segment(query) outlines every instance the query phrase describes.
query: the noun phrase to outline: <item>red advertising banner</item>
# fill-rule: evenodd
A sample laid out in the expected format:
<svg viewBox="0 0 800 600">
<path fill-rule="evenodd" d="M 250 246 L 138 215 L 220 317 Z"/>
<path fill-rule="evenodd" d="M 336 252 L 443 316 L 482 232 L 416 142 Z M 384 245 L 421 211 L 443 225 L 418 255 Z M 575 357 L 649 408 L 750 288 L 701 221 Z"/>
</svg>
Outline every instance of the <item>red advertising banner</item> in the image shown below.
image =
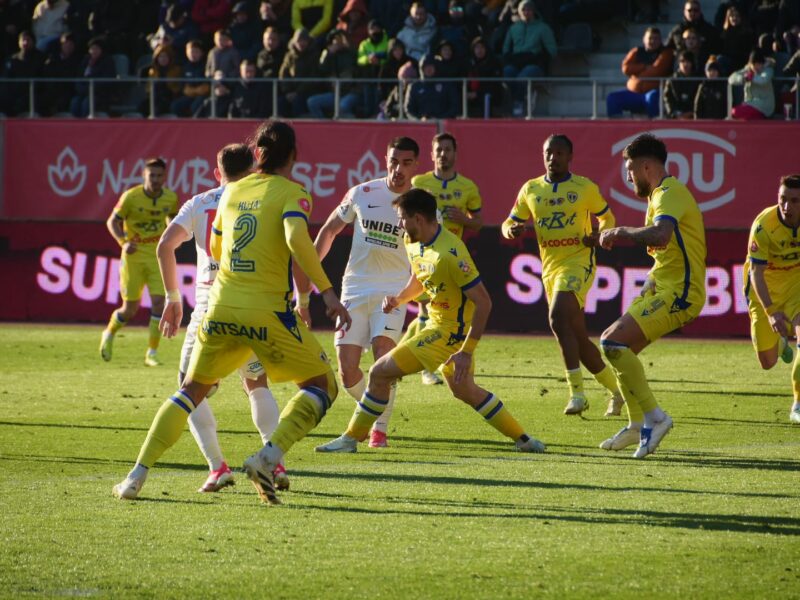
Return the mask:
<svg viewBox="0 0 800 600">
<path fill-rule="evenodd" d="M 14 284 L 9 298 L 0 305 L 0 320 L 71 322 L 78 321 L 104 323 L 119 301 L 118 275 L 119 267 L 119 249 L 100 223 L 0 223 L 0 268 Z M 528 231 L 521 240 L 503 240 L 494 226 L 468 238 L 468 245 L 493 301 L 493 309 L 489 324 L 491 331 L 549 333 L 546 302 L 540 277 L 541 268 L 536 241 Z M 708 236 L 707 301 L 701 316 L 684 331 L 692 335 L 747 335 L 749 330 L 746 301 L 742 291 L 742 261 L 746 253 L 747 231 L 710 231 Z M 586 303 L 587 325 L 597 334 L 615 320 L 637 295 L 652 261 L 640 247 L 619 247 L 610 252 L 598 251 L 597 276 Z M 180 288 L 189 307 L 194 305 L 195 266 L 193 245 L 185 244 L 178 253 Z M 331 280 L 338 286 L 348 257 L 350 239 L 346 236 L 339 236 L 324 263 Z M 324 327 L 330 324 L 322 312 L 322 302 L 313 300 L 314 321 Z M 146 323 L 146 311 L 139 311 L 139 323 Z M 145 296 L 142 304 L 149 307 L 149 299 Z"/>
<path fill-rule="evenodd" d="M 779 175 L 800 171 L 795 145 L 800 133 L 800 122 L 785 122 L 581 121 L 455 121 L 442 124 L 458 138 L 458 170 L 478 182 L 484 201 L 483 217 L 487 224 L 499 224 L 505 218 L 522 183 L 545 172 L 540 153 L 544 139 L 553 132 L 567 133 L 575 144 L 573 170 L 597 182 L 621 224 L 641 224 L 646 203 L 636 197 L 626 183 L 621 152 L 628 140 L 647 129 L 664 139 L 670 151 L 668 171 L 689 185 L 703 210 L 707 228 L 748 228 L 756 214 L 766 205 L 775 202 Z M 2 199 L 0 218 L 48 220 L 105 220 L 119 195 L 127 188 L 140 182 L 142 158 L 159 154 L 169 161 L 168 184 L 182 199 L 213 186 L 214 153 L 224 144 L 245 139 L 257 125 L 252 121 L 172 120 L 113 120 L 9 120 L 2 123 L 4 138 Z M 397 135 L 412 135 L 421 145 L 420 171 L 431 169 L 429 143 L 436 130 L 436 124 L 296 122 L 299 153 L 293 176 L 307 187 L 316 200 L 315 222 L 322 222 L 350 186 L 383 174 L 386 141 Z"/>
<path fill-rule="evenodd" d="M 777 202 L 778 179 L 783 175 L 800 172 L 796 141 L 800 135 L 800 123 L 776 121 L 756 122 L 719 121 L 713 122 L 604 120 L 600 121 L 468 121 L 455 120 L 444 123 L 444 128 L 458 139 L 458 170 L 478 184 L 484 201 L 483 217 L 486 223 L 499 223 L 506 218 L 521 186 L 527 180 L 544 174 L 542 147 L 545 139 L 552 133 L 563 133 L 570 137 L 574 146 L 573 171 L 595 181 L 610 204 L 619 224 L 638 225 L 644 222 L 647 202 L 636 197 L 626 179 L 622 154 L 625 145 L 641 132 L 649 131 L 664 140 L 669 151 L 667 170 L 689 186 L 703 212 L 706 228 L 749 228 L 754 218 L 765 206 Z"/>
<path fill-rule="evenodd" d="M 217 185 L 213 175 L 216 153 L 225 144 L 247 140 L 257 125 L 256 121 L 171 120 L 153 121 L 131 120 L 98 121 L 86 120 L 10 120 L 3 122 L 4 136 L 3 192 L 0 218 L 63 221 L 105 221 L 122 192 L 140 183 L 144 157 L 161 156 L 168 161 L 167 187 L 177 192 L 181 201 Z M 293 177 L 305 186 L 315 199 L 315 220 L 322 222 L 351 186 L 385 175 L 386 145 L 393 137 L 403 135 L 413 136 L 421 145 L 420 169 L 432 169 L 428 146 L 437 129 L 434 124 L 295 122 L 294 126 L 298 139 L 298 158 L 293 170 Z"/>
</svg>

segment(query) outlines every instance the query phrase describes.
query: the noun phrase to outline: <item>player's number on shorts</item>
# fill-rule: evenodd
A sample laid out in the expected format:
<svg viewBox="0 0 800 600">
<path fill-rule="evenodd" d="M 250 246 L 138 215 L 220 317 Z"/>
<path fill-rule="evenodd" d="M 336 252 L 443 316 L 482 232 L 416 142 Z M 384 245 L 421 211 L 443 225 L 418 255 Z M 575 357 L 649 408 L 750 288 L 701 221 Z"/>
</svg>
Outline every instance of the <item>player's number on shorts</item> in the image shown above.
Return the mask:
<svg viewBox="0 0 800 600">
<path fill-rule="evenodd" d="M 236 220 L 233 227 L 235 237 L 232 249 L 231 265 L 230 267 L 232 272 L 255 272 L 255 261 L 251 260 L 244 260 L 239 258 L 243 249 L 255 238 L 257 227 L 257 220 L 255 216 L 251 214 L 242 214 Z"/>
</svg>

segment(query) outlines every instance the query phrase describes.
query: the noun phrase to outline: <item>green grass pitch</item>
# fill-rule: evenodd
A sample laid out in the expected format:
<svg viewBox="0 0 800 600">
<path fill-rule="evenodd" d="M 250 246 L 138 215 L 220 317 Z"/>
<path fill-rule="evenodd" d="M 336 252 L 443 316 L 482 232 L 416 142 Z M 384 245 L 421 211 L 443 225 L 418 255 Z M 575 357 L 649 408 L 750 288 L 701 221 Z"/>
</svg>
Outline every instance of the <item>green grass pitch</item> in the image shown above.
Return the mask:
<svg viewBox="0 0 800 600">
<path fill-rule="evenodd" d="M 387 450 L 361 447 L 356 455 L 317 455 L 312 447 L 342 433 L 354 406 L 343 393 L 319 427 L 287 455 L 292 487 L 279 507 L 262 506 L 248 481 L 239 473 L 236 486 L 210 496 L 197 493 L 207 469 L 188 431 L 153 470 L 138 501 L 119 502 L 110 490 L 128 472 L 158 406 L 174 391 L 180 340 L 164 341 L 161 356 L 166 365 L 151 370 L 142 365 L 147 330 L 129 327 L 117 337 L 113 362 L 105 365 L 96 354 L 101 327 L 1 325 L 3 352 L 0 385 L 0 537 L 0 597 L 294 598 L 622 598 L 640 596 L 695 598 L 800 598 L 800 427 L 788 424 L 791 391 L 787 364 L 762 373 L 748 341 L 662 340 L 641 355 L 658 398 L 676 422 L 658 453 L 643 461 L 598 449 L 597 444 L 623 425 L 622 419 L 603 419 L 605 400 L 595 382 L 586 383 L 592 406 L 585 418 L 563 416 L 567 388 L 554 339 L 487 336 L 478 348 L 477 380 L 499 395 L 531 434 L 548 443 L 547 455 L 523 455 L 442 387 L 422 387 L 417 376 L 407 377 L 400 387 Z M 249 416 L 249 405 L 235 378 L 229 378 L 212 400 L 227 461 L 236 466 L 261 445 Z M 273 388 L 282 406 L 292 393 L 291 385 Z M 320 336 L 328 352 L 333 349 L 330 332 Z"/>
</svg>

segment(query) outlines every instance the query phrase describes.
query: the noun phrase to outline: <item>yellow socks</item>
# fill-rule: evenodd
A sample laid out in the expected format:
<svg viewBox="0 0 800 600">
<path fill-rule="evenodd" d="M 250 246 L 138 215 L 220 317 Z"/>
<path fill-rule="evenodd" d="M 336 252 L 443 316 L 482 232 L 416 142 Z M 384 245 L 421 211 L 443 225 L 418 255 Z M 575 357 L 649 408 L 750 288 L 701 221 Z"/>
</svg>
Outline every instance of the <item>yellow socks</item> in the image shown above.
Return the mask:
<svg viewBox="0 0 800 600">
<path fill-rule="evenodd" d="M 359 441 L 363 441 L 367 436 L 372 426 L 377 419 L 384 411 L 388 403 L 388 399 L 384 400 L 365 392 L 361 400 L 358 404 L 345 433 L 349 436 Z"/>
<path fill-rule="evenodd" d="M 601 344 L 604 354 L 611 365 L 619 382 L 620 391 L 628 407 L 631 422 L 643 422 L 645 412 L 655 409 L 657 404 L 645 376 L 643 366 L 638 357 L 627 346 L 604 340 Z"/>
<path fill-rule="evenodd" d="M 618 386 L 616 378 L 611 368 L 610 369 L 606 364 L 603 369 L 599 372 L 592 375 L 598 383 L 610 392 L 614 393 L 618 393 Z"/>
<path fill-rule="evenodd" d="M 113 311 L 108 323 L 106 330 L 112 335 L 116 334 L 117 331 L 126 325 L 126 321 L 122 318 L 119 311 Z"/>
<path fill-rule="evenodd" d="M 566 378 L 570 391 L 570 397 L 584 397 L 584 393 L 582 372 L 580 366 L 576 369 L 566 369 Z"/>
<path fill-rule="evenodd" d="M 179 391 L 163 403 L 155 417 L 137 459 L 137 463 L 149 469 L 161 456 L 167 450 L 179 439 L 189 416 L 195 408 L 194 401 L 184 393 Z"/>
<path fill-rule="evenodd" d="M 279 422 L 269 441 L 285 454 L 297 442 L 304 438 L 320 421 L 332 404 L 332 400 L 324 390 L 316 387 L 307 387 L 299 390 L 286 406 L 281 414 Z"/>
<path fill-rule="evenodd" d="M 485 421 L 502 434 L 516 441 L 524 434 L 524 430 L 518 422 L 504 406 L 500 399 L 490 392 L 485 400 L 473 408 L 485 419 Z"/>
<path fill-rule="evenodd" d="M 151 313 L 149 324 L 149 330 L 148 349 L 156 351 L 160 343 L 161 335 L 159 328 L 159 323 L 162 315 L 156 315 Z"/>
</svg>

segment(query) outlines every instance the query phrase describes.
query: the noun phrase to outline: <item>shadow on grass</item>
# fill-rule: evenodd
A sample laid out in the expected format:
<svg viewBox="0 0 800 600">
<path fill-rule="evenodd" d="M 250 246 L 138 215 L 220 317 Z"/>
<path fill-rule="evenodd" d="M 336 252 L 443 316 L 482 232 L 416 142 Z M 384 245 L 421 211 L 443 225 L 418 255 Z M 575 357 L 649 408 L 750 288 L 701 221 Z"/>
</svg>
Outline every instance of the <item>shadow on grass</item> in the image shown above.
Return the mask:
<svg viewBox="0 0 800 600">
<path fill-rule="evenodd" d="M 54 464 L 78 464 L 111 466 L 122 465 L 127 468 L 131 467 L 134 461 L 131 459 L 115 459 L 86 457 L 66 456 L 22 455 L 16 455 L 0 454 L 0 460 L 5 460 L 23 462 L 32 462 L 43 463 L 48 462 Z M 159 461 L 156 466 L 157 469 L 168 469 L 207 472 L 208 467 L 204 464 L 196 463 L 189 464 L 179 463 L 163 462 Z"/>
<path fill-rule="evenodd" d="M 536 481 L 477 479 L 449 476 L 413 475 L 369 472 L 365 473 L 349 472 L 345 474 L 338 472 L 315 471 L 303 469 L 291 469 L 292 475 L 312 477 L 324 479 L 336 479 L 345 478 L 349 480 L 382 481 L 399 483 L 446 485 L 457 485 L 529 489 L 613 492 L 627 493 L 634 492 L 668 494 L 679 494 L 757 498 L 794 499 L 795 495 L 754 492 L 737 492 L 701 490 L 670 487 L 634 486 L 617 486 Z"/>
<path fill-rule="evenodd" d="M 691 513 L 631 510 L 611 508 L 601 509 L 581 508 L 577 510 L 546 506 L 525 507 L 503 504 L 472 502 L 422 500 L 398 498 L 385 499 L 390 503 L 429 506 L 431 510 L 361 507 L 350 504 L 346 506 L 314 505 L 292 502 L 283 506 L 288 510 L 318 510 L 384 516 L 388 515 L 426 517 L 438 520 L 445 518 L 462 519 L 530 519 L 546 526 L 555 521 L 584 524 L 628 525 L 633 527 L 646 526 L 698 530 L 769 534 L 774 535 L 800 536 L 800 518 L 706 513 Z M 498 510 L 509 510 L 513 512 L 503 513 Z M 443 508 L 463 510 L 439 510 Z M 333 498 L 344 499 L 333 494 Z"/>
</svg>

